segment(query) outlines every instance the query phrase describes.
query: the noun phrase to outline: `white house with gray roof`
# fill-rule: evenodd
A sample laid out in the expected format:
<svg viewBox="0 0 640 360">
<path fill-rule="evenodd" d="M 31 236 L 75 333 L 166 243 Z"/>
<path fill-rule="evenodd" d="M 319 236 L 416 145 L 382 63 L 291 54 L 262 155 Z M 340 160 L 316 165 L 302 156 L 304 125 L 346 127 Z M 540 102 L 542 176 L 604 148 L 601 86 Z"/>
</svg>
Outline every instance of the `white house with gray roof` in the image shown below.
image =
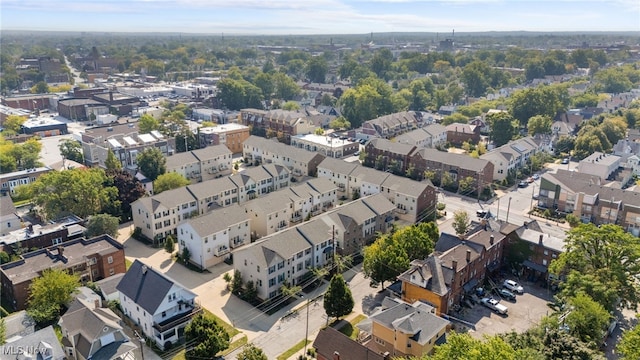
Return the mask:
<svg viewBox="0 0 640 360">
<path fill-rule="evenodd" d="M 166 349 L 177 343 L 180 332 L 191 322 L 191 318 L 203 310 L 195 300 L 196 294 L 187 289 L 183 286 L 165 275 L 136 259 L 116 288 L 120 293 L 120 303 L 124 314 L 132 320 L 142 331 L 147 339 L 153 342 L 162 350 Z"/>
<path fill-rule="evenodd" d="M 317 170 L 317 166 L 325 157 L 324 155 L 291 146 L 281 143 L 274 139 L 268 139 L 256 136 L 250 136 L 243 144 L 243 156 L 248 163 L 271 163 L 284 166 L 291 171 L 293 175 L 297 177 L 304 176 L 315 176 Z"/>
<path fill-rule="evenodd" d="M 167 173 L 171 172 L 175 172 L 180 174 L 194 183 L 205 181 L 224 176 L 230 175 L 232 171 L 232 152 L 224 145 L 215 145 L 199 149 L 168 156 L 166 165 Z"/>
<path fill-rule="evenodd" d="M 510 171 L 525 167 L 531 155 L 544 150 L 545 148 L 541 141 L 537 140 L 530 136 L 528 136 L 508 143 L 500 147 L 494 149 L 480 156 L 480 159 L 491 161 L 494 165 L 494 170 L 493 179 L 500 181 L 505 179 Z"/>
<path fill-rule="evenodd" d="M 32 333 L 21 337 L 8 338 L 6 343 L 0 346 L 0 360 L 34 359 L 41 360 L 65 360 L 67 357 L 58 340 L 54 329 L 51 325 Z"/>
<path fill-rule="evenodd" d="M 189 219 L 177 226 L 177 236 L 179 251 L 183 252 L 185 248 L 189 250 L 192 263 L 201 268 L 207 268 L 217 264 L 228 258 L 232 249 L 250 243 L 250 234 L 249 217 L 244 208 L 240 204 L 218 209 L 205 215 Z"/>
<path fill-rule="evenodd" d="M 140 228 L 143 235 L 150 239 L 164 238 L 170 234 L 174 234 L 177 224 L 194 213 L 198 213 L 198 201 L 186 187 L 166 191 L 151 197 L 142 197 L 131 204 L 134 224 L 136 228 Z"/>
</svg>

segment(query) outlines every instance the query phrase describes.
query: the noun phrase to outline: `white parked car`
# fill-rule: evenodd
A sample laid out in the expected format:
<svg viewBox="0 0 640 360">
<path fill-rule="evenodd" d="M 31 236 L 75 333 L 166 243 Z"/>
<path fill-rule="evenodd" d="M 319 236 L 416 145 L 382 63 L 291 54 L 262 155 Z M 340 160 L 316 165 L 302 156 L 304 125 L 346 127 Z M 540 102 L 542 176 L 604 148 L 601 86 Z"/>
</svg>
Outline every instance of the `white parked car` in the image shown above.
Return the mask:
<svg viewBox="0 0 640 360">
<path fill-rule="evenodd" d="M 512 280 L 505 280 L 502 287 L 506 288 L 511 291 L 518 294 L 523 294 L 524 290 L 522 286 L 516 282 Z"/>
<path fill-rule="evenodd" d="M 499 314 L 505 315 L 508 313 L 508 309 L 505 305 L 500 304 L 498 300 L 491 298 L 483 298 L 481 301 L 482 304 L 487 307 Z"/>
</svg>

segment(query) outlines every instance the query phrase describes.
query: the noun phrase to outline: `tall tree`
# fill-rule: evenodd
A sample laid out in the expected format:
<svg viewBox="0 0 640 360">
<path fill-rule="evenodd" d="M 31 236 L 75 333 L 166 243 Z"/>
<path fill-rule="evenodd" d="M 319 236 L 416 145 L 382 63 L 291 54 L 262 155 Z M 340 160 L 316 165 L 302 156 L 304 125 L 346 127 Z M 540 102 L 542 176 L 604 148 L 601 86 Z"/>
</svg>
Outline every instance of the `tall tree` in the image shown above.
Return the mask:
<svg viewBox="0 0 640 360">
<path fill-rule="evenodd" d="M 570 100 L 566 85 L 553 85 L 551 86 L 542 86 L 535 88 L 529 88 L 517 91 L 511 95 L 509 102 L 511 115 L 520 122 L 521 125 L 526 125 L 530 118 L 537 115 L 544 115 L 554 119 L 558 112 L 566 110 Z"/>
<path fill-rule="evenodd" d="M 158 148 L 154 147 L 148 147 L 139 154 L 136 160 L 138 164 L 139 170 L 142 174 L 150 180 L 155 181 L 158 177 L 166 172 L 166 159 L 163 154 Z"/>
<path fill-rule="evenodd" d="M 119 222 L 118 218 L 107 214 L 99 214 L 90 216 L 87 222 L 87 229 L 85 234 L 88 238 L 98 236 L 105 234 L 109 235 L 115 238 L 118 234 L 118 230 Z"/>
<path fill-rule="evenodd" d="M 107 171 L 119 170 L 122 168 L 122 164 L 116 157 L 114 153 L 110 148 L 107 155 L 107 157 L 105 160 L 105 167 Z"/>
<path fill-rule="evenodd" d="M 174 253 L 175 249 L 175 242 L 173 238 L 174 237 L 170 235 L 169 234 L 165 240 L 164 246 L 164 250 L 171 255 Z"/>
<path fill-rule="evenodd" d="M 326 74 L 328 70 L 328 66 L 327 62 L 324 57 L 320 56 L 316 56 L 310 58 L 307 63 L 305 69 L 306 74 L 309 81 L 319 83 L 324 83 L 325 81 Z"/>
<path fill-rule="evenodd" d="M 128 172 L 120 170 L 108 170 L 106 174 L 108 178 L 106 185 L 115 187 L 118 193 L 116 198 L 119 200 L 121 209 L 121 214 L 123 221 L 127 221 L 131 219 L 131 203 L 144 196 L 146 192 L 141 182 Z"/>
<path fill-rule="evenodd" d="M 187 342 L 195 344 L 192 348 L 186 352 L 185 356 L 187 360 L 197 360 L 214 358 L 218 353 L 228 348 L 230 339 L 229 335 L 225 330 L 214 318 L 201 314 L 194 317 L 189 325 L 185 329 L 185 337 Z"/>
<path fill-rule="evenodd" d="M 517 124 L 514 120 L 508 113 L 504 112 L 499 112 L 487 116 L 487 119 L 490 125 L 491 129 L 491 137 L 494 143 L 497 147 L 504 145 L 511 141 L 515 134 L 517 134 Z"/>
<path fill-rule="evenodd" d="M 460 360 L 467 359 L 490 360 L 512 360 L 521 359 L 520 353 L 513 348 L 500 337 L 496 336 L 487 337 L 483 340 L 475 339 L 468 334 L 464 333 L 460 334 L 453 332 L 448 334 L 446 343 L 436 346 L 434 354 L 430 356 L 425 355 L 419 359 L 446 360 Z"/>
<path fill-rule="evenodd" d="M 77 162 L 82 164 L 84 159 L 82 147 L 81 143 L 75 140 L 67 139 L 60 142 L 59 145 L 60 154 L 66 159 Z"/>
<path fill-rule="evenodd" d="M 154 193 L 158 194 L 165 191 L 185 186 L 190 184 L 190 181 L 180 174 L 175 172 L 171 172 L 160 175 L 153 183 L 154 189 Z"/>
<path fill-rule="evenodd" d="M 571 334 L 582 341 L 591 344 L 595 347 L 600 345 L 606 330 L 609 324 L 610 316 L 607 310 L 600 304 L 596 302 L 588 295 L 580 291 L 576 296 L 569 298 L 567 302 L 572 310 L 568 314 L 565 319 L 565 323 L 568 327 Z"/>
<path fill-rule="evenodd" d="M 4 129 L 3 132 L 4 136 L 10 135 L 14 135 L 20 133 L 22 124 L 26 121 L 26 117 L 22 116 L 14 115 L 8 115 L 3 124 Z"/>
<path fill-rule="evenodd" d="M 144 134 L 149 133 L 154 130 L 159 130 L 160 128 L 160 122 L 152 116 L 148 114 L 145 113 L 140 116 L 138 123 L 138 127 L 141 134 Z"/>
<path fill-rule="evenodd" d="M 34 278 L 29 287 L 28 314 L 38 323 L 42 325 L 46 325 L 51 323 L 58 317 L 63 306 L 72 300 L 72 295 L 80 285 L 79 278 L 75 275 L 59 269 L 49 269 L 43 271 L 42 276 Z"/>
<path fill-rule="evenodd" d="M 409 269 L 410 261 L 406 253 L 403 248 L 395 243 L 390 235 L 382 235 L 372 244 L 364 248 L 363 272 L 365 276 L 376 282 L 381 283 L 384 289 L 384 282 L 393 280 L 404 271 Z"/>
<path fill-rule="evenodd" d="M 39 177 L 35 182 L 25 186 L 26 195 L 31 198 L 47 218 L 52 219 L 67 213 L 72 213 L 82 218 L 99 213 L 108 205 L 117 203 L 117 188 L 110 186 L 102 186 L 108 180 L 103 170 L 95 168 L 90 170 L 79 169 L 51 172 Z"/>
<path fill-rule="evenodd" d="M 464 235 L 468 231 L 470 224 L 470 219 L 468 213 L 464 210 L 459 210 L 454 213 L 454 219 L 452 225 L 457 235 Z"/>
<path fill-rule="evenodd" d="M 550 117 L 542 115 L 537 115 L 530 118 L 527 124 L 528 135 L 545 134 L 551 134 L 552 121 Z"/>
<path fill-rule="evenodd" d="M 351 292 L 341 274 L 335 274 L 332 278 L 324 297 L 323 306 L 328 317 L 334 317 L 339 318 L 349 314 L 353 310 L 354 302 Z"/>
<path fill-rule="evenodd" d="M 583 224 L 568 231 L 565 241 L 565 251 L 555 260 L 550 264 L 550 272 L 557 275 L 570 275 L 575 272 L 587 275 L 593 275 L 595 279 L 617 293 L 622 306 L 637 307 L 640 291 L 640 285 L 637 280 L 640 275 L 640 239 L 627 232 L 620 226 L 609 224 L 598 226 L 591 224 Z M 581 290 L 587 294 L 589 289 L 584 288 L 566 289 L 567 297 L 577 294 Z M 603 306 L 609 311 L 614 311 L 616 303 L 604 303 Z"/>
</svg>

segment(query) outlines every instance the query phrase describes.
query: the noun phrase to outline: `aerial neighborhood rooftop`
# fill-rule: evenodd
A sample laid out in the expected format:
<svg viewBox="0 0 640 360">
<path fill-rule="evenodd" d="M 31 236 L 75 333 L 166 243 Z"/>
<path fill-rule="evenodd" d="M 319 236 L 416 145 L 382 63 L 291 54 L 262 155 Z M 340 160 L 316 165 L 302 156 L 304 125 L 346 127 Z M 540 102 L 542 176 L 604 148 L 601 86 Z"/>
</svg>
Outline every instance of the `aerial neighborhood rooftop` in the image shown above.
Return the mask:
<svg viewBox="0 0 640 360">
<path fill-rule="evenodd" d="M 0 101 L 0 278 L 5 341 L 0 358 L 15 359 L 12 348 L 36 349 L 41 359 L 159 359 L 248 358 L 245 353 L 261 351 L 264 359 L 437 359 L 459 344 L 497 344 L 520 356 L 518 336 L 531 336 L 531 353 L 549 353 L 570 343 L 596 358 L 627 351 L 627 337 L 639 331 L 633 320 L 640 290 L 640 271 L 629 263 L 640 262 L 640 130 L 640 44 L 623 35 L 579 40 L 568 35 L 542 44 L 532 37 L 525 49 L 500 36 L 491 47 L 479 38 L 451 34 L 441 38 L 381 35 L 320 37 L 313 40 L 262 38 L 256 42 L 224 33 L 220 39 L 196 36 L 123 39 L 82 34 L 77 44 L 63 36 L 47 51 L 17 34 L 10 38 L 30 51 L 7 51 Z M 580 322 L 584 311 L 596 313 L 587 327 Z"/>
</svg>

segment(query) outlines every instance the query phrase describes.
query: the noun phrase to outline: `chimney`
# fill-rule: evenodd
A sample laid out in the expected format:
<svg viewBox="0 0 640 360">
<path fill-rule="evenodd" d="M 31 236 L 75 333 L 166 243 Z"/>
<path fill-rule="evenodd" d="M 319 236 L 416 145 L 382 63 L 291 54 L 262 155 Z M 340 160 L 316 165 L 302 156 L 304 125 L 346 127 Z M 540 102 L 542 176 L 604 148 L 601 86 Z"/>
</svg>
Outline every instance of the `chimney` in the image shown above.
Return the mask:
<svg viewBox="0 0 640 360">
<path fill-rule="evenodd" d="M 469 262 L 470 262 L 471 254 L 471 250 L 467 250 L 466 253 L 466 261 Z"/>
<path fill-rule="evenodd" d="M 525 229 L 529 228 L 528 227 L 528 222 L 525 221 L 523 226 L 524 226 Z"/>
<path fill-rule="evenodd" d="M 65 260 L 64 253 L 64 248 L 63 246 L 59 246 L 57 247 L 58 253 L 57 255 L 60 260 Z"/>
<path fill-rule="evenodd" d="M 340 353 L 338 351 L 334 351 L 333 356 L 333 360 L 340 360 Z"/>
<path fill-rule="evenodd" d="M 146 265 L 142 265 L 141 270 L 141 271 L 144 276 L 147 272 L 148 268 Z"/>
<path fill-rule="evenodd" d="M 452 260 L 452 267 L 454 274 L 457 270 L 457 262 L 456 260 Z"/>
<path fill-rule="evenodd" d="M 110 103 L 113 102 L 113 91 L 110 91 L 109 93 L 109 97 Z"/>
<path fill-rule="evenodd" d="M 490 235 L 490 240 L 489 238 L 490 245 L 493 245 L 494 243 L 494 235 L 492 235 L 494 234 Z"/>
<path fill-rule="evenodd" d="M 542 247 L 543 241 L 544 234 L 540 234 L 539 239 L 539 245 L 541 245 Z"/>
</svg>

